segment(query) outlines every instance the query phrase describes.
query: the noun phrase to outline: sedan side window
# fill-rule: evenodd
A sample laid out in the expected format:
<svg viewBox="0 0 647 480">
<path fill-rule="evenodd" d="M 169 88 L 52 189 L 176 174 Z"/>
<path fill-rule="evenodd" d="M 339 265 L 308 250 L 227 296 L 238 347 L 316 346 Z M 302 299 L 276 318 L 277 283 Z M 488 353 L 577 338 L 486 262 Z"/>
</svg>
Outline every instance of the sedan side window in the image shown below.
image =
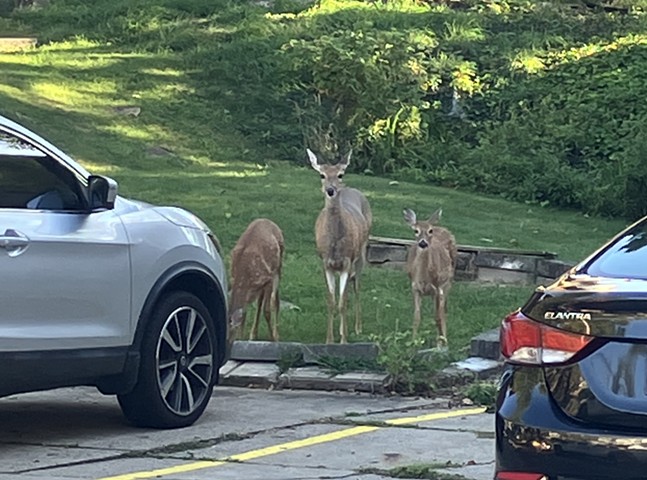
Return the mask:
<svg viewBox="0 0 647 480">
<path fill-rule="evenodd" d="M 0 131 L 0 208 L 36 209 L 41 210 L 78 210 L 82 208 L 82 204 L 78 182 L 71 173 L 54 160 L 32 146 L 15 137 Z"/>
</svg>

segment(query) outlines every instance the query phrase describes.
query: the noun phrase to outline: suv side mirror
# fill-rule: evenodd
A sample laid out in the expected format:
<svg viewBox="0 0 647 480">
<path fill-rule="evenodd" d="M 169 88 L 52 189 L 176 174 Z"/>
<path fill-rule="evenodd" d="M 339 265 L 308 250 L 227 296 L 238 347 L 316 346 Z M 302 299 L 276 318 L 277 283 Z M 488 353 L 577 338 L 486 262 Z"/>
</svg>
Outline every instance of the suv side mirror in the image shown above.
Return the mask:
<svg viewBox="0 0 647 480">
<path fill-rule="evenodd" d="M 117 196 L 118 185 L 116 181 L 108 177 L 96 175 L 91 175 L 88 180 L 88 195 L 91 211 L 102 209 L 110 209 L 114 208 L 114 204 Z"/>
</svg>

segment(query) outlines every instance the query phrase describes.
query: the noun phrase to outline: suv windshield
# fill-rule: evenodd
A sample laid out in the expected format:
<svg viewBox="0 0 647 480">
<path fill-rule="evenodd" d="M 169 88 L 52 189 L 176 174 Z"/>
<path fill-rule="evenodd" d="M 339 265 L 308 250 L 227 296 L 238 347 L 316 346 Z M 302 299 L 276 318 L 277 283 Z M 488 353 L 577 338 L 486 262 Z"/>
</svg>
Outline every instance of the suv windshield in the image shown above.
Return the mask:
<svg viewBox="0 0 647 480">
<path fill-rule="evenodd" d="M 647 221 L 644 220 L 621 235 L 600 254 L 593 259 L 584 270 L 588 275 L 617 278 L 628 278 L 647 279 Z"/>
</svg>

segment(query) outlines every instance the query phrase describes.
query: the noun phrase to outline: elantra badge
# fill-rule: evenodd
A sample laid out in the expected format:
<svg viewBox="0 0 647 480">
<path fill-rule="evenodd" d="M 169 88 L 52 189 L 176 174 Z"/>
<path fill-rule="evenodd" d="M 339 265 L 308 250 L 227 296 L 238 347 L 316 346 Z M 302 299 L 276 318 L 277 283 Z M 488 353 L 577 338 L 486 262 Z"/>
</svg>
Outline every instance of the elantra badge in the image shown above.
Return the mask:
<svg viewBox="0 0 647 480">
<path fill-rule="evenodd" d="M 549 320 L 586 320 L 591 321 L 591 313 L 575 312 L 553 312 L 549 311 L 544 313 L 544 319 Z"/>
</svg>

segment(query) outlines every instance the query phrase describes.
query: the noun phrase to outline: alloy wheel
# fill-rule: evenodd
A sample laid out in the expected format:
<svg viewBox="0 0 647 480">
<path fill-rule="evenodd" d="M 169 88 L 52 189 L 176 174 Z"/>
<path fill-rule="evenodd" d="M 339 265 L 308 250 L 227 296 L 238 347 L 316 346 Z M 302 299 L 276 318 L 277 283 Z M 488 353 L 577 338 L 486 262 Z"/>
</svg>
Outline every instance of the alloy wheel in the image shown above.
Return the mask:
<svg viewBox="0 0 647 480">
<path fill-rule="evenodd" d="M 214 347 L 205 320 L 197 310 L 189 306 L 183 306 L 173 311 L 168 317 L 162 328 L 158 339 L 156 353 L 157 379 L 158 385 L 163 401 L 169 410 L 178 415 L 185 416 L 192 414 L 201 403 L 210 390 L 213 368 Z"/>
</svg>

